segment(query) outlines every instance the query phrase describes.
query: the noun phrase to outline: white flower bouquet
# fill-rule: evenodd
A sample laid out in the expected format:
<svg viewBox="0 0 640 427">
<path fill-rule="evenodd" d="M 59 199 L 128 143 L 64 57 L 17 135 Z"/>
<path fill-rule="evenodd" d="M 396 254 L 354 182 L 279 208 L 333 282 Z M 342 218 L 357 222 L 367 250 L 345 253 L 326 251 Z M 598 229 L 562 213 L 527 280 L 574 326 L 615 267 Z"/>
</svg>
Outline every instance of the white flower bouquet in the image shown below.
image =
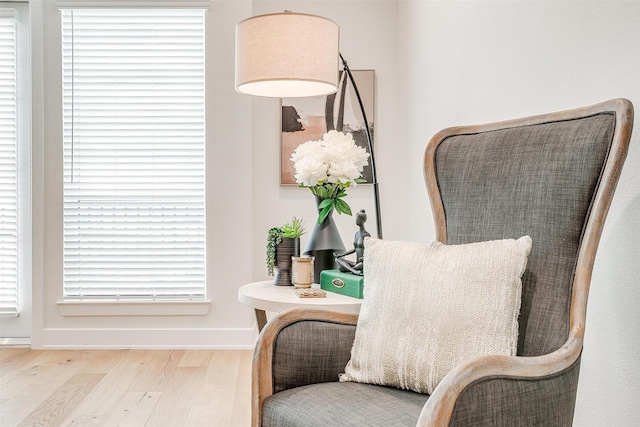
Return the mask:
<svg viewBox="0 0 640 427">
<path fill-rule="evenodd" d="M 317 223 L 322 223 L 334 208 L 339 214 L 352 214 L 349 206 L 343 199 L 346 195 L 346 189 L 366 181 L 362 177 L 363 168 L 368 164 L 369 153 L 363 148 L 355 144 L 352 134 L 333 130 L 324 134 L 322 140 L 308 141 L 298 146 L 291 156 L 296 172 L 294 177 L 301 187 L 309 188 L 314 195 L 322 199 L 319 205 L 320 213 Z"/>
</svg>

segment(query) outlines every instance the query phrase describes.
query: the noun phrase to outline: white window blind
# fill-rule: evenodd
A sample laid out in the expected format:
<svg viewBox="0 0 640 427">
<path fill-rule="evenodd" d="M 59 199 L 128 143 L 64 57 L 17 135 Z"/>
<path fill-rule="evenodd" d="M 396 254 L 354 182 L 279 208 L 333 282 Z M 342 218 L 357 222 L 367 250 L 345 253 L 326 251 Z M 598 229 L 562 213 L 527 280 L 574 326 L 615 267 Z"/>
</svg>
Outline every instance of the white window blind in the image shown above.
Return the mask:
<svg viewBox="0 0 640 427">
<path fill-rule="evenodd" d="M 205 215 L 204 40 L 204 11 L 193 9 L 62 9 L 64 145 L 64 300 L 93 299 L 189 300 L 203 300 L 205 296 Z"/>
<path fill-rule="evenodd" d="M 0 228 L 0 314 L 16 314 L 18 310 L 18 181 L 17 146 L 18 142 L 17 93 L 17 30 L 16 23 L 17 12 L 12 9 L 0 10 Z"/>
</svg>

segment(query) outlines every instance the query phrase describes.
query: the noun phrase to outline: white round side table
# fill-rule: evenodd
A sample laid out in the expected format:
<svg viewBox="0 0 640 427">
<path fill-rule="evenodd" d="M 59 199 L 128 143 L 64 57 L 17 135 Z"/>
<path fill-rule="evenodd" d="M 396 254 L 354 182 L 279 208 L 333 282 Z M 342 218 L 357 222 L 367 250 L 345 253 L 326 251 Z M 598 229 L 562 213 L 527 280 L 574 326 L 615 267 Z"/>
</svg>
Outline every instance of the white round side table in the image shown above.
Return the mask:
<svg viewBox="0 0 640 427">
<path fill-rule="evenodd" d="M 325 298 L 300 298 L 295 294 L 293 286 L 280 286 L 274 285 L 272 280 L 249 283 L 242 286 L 238 289 L 238 301 L 243 304 L 254 307 L 259 330 L 260 332 L 266 323 L 266 311 L 278 312 L 293 308 L 303 307 L 310 308 L 308 307 L 318 308 L 348 313 L 359 313 L 361 304 L 363 300 L 340 294 L 327 291 Z M 314 283 L 313 287 L 320 287 Z"/>
</svg>

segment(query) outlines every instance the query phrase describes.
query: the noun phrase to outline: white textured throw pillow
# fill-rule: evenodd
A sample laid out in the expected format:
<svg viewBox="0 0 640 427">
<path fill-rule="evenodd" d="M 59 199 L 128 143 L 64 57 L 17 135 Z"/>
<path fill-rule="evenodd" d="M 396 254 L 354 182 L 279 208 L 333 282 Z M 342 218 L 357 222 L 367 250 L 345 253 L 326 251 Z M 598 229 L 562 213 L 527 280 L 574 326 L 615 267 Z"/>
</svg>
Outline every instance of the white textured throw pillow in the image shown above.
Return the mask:
<svg viewBox="0 0 640 427">
<path fill-rule="evenodd" d="M 391 386 L 430 394 L 449 371 L 458 364 L 483 355 L 516 355 L 518 334 L 518 320 L 522 288 L 521 277 L 525 269 L 532 242 L 528 235 L 516 240 L 508 239 L 449 246 L 438 242 L 427 243 L 390 241 L 367 238 L 365 242 L 365 295 L 361 309 L 350 359 L 340 380 Z"/>
</svg>

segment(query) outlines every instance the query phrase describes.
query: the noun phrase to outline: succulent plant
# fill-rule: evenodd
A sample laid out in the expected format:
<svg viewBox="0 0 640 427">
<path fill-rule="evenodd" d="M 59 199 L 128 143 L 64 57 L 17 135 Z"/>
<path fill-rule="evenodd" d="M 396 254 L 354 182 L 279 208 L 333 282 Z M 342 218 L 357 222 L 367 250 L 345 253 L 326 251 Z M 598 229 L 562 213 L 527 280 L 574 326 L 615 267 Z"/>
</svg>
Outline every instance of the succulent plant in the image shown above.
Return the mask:
<svg viewBox="0 0 640 427">
<path fill-rule="evenodd" d="M 282 242 L 283 238 L 298 238 L 304 234 L 304 225 L 302 220 L 295 217 L 290 221 L 281 227 L 272 227 L 268 232 L 266 250 L 266 263 L 269 276 L 273 276 L 276 258 L 276 247 Z"/>
</svg>

